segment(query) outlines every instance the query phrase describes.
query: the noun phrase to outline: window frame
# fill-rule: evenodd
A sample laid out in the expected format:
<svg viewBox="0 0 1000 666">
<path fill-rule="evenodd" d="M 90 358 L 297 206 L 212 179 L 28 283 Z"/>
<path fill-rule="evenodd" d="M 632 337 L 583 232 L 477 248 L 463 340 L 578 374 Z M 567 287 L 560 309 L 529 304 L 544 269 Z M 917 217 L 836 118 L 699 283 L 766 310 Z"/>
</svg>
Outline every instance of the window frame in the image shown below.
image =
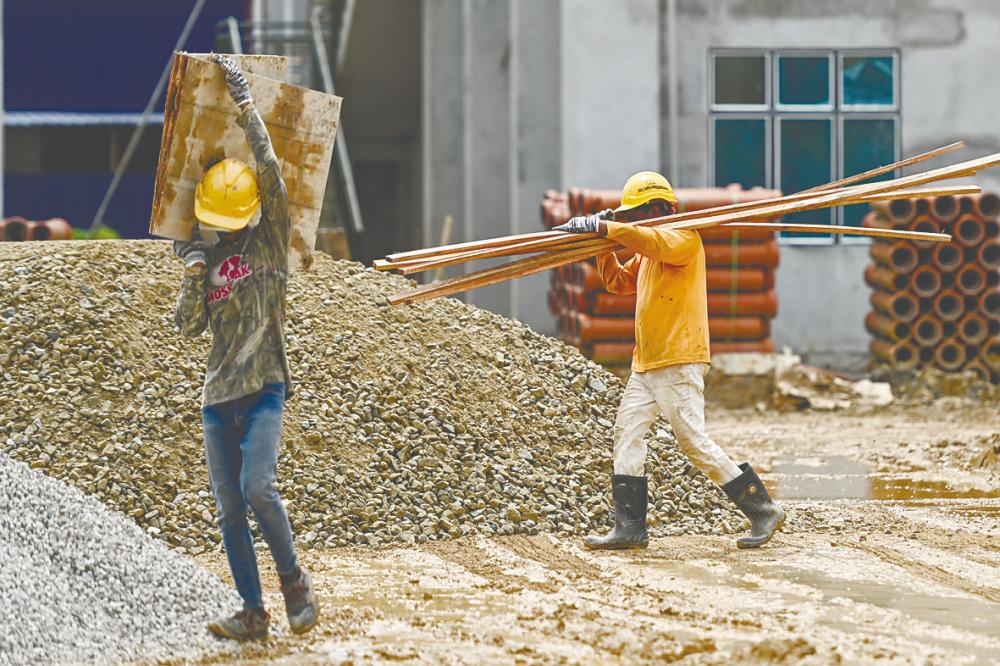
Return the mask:
<svg viewBox="0 0 1000 666">
<path fill-rule="evenodd" d="M 836 51 L 837 63 L 837 82 L 837 107 L 839 111 L 851 113 L 870 113 L 874 112 L 893 113 L 899 113 L 900 104 L 901 78 L 899 54 L 898 49 L 845 49 Z M 844 69 L 844 57 L 884 57 L 889 55 L 892 60 L 893 98 L 893 104 L 889 105 L 875 104 L 845 104 L 844 99 L 843 71 Z"/>
<path fill-rule="evenodd" d="M 774 176 L 773 166 L 774 162 L 774 144 L 771 140 L 774 119 L 771 114 L 764 112 L 734 112 L 721 115 L 709 115 L 708 121 L 709 167 L 709 173 L 714 182 L 716 169 L 716 155 L 715 151 L 716 141 L 716 120 L 764 120 L 765 148 L 765 178 L 766 182 L 763 187 L 770 189 Z M 718 186 L 725 187 L 729 184 Z"/>
<path fill-rule="evenodd" d="M 894 131 L 894 148 L 893 163 L 901 160 L 901 120 L 898 113 L 888 112 L 872 112 L 860 113 L 837 114 L 838 152 L 837 156 L 838 164 L 838 173 L 844 173 L 844 163 L 846 152 L 844 145 L 844 130 L 843 126 L 845 120 L 883 120 L 888 119 L 893 121 Z M 853 245 L 870 245 L 873 240 L 869 237 L 851 236 L 846 234 L 839 236 L 839 240 L 842 244 Z M 844 223 L 844 207 L 836 207 L 836 213 L 840 219 L 839 224 L 846 227 Z M 896 168 L 893 172 L 893 178 L 899 178 L 902 170 Z"/>
<path fill-rule="evenodd" d="M 708 177 L 713 186 L 724 187 L 715 183 L 716 119 L 764 119 L 767 138 L 765 146 L 766 188 L 780 189 L 780 125 L 783 118 L 822 118 L 831 120 L 831 168 L 835 180 L 843 178 L 844 159 L 843 126 L 845 119 L 893 119 L 895 162 L 902 153 L 901 82 L 901 55 L 898 48 L 800 48 L 774 49 L 751 47 L 745 49 L 728 47 L 708 50 Z M 801 56 L 827 56 L 832 69 L 829 81 L 832 102 L 828 105 L 808 105 L 780 104 L 779 62 L 782 55 Z M 764 56 L 766 105 L 741 105 L 719 104 L 715 102 L 715 61 L 717 56 L 755 56 Z M 843 65 L 845 57 L 887 57 L 892 57 L 893 87 L 893 105 L 843 104 Z M 779 243 L 787 245 L 869 245 L 872 239 L 831 233 L 826 236 L 805 236 L 787 237 L 778 233 Z M 831 226 L 844 226 L 844 210 L 837 206 L 832 212 Z"/>
<path fill-rule="evenodd" d="M 835 51 L 820 49 L 783 49 L 774 51 L 772 58 L 773 64 L 771 70 L 773 97 L 772 111 L 780 113 L 790 112 L 803 113 L 825 113 L 834 112 L 838 103 L 837 94 L 837 60 Z M 780 75 L 780 61 L 783 56 L 794 57 L 826 57 L 828 67 L 828 103 L 820 105 L 804 104 L 781 104 Z"/>
<path fill-rule="evenodd" d="M 792 120 L 826 120 L 830 122 L 830 171 L 834 177 L 829 182 L 836 179 L 837 170 L 839 166 L 838 159 L 838 150 L 840 129 L 835 113 L 831 112 L 823 113 L 797 113 L 775 114 L 774 135 L 774 147 L 775 159 L 772 180 L 775 189 L 781 190 L 781 151 L 776 149 L 780 144 L 782 122 L 787 119 Z M 833 234 L 827 237 L 816 235 L 805 236 L 783 237 L 779 235 L 779 239 L 791 244 L 804 245 L 827 245 L 832 244 Z M 837 226 L 842 222 L 840 214 L 841 207 L 834 207 L 831 211 L 830 227 Z"/>
<path fill-rule="evenodd" d="M 725 112 L 744 113 L 751 112 L 768 113 L 772 107 L 771 62 L 772 58 L 770 50 L 750 48 L 746 49 L 709 49 L 708 78 L 709 109 L 713 112 L 721 111 Z M 730 104 L 718 103 L 715 98 L 716 86 L 715 60 L 720 57 L 735 56 L 745 57 L 762 56 L 764 60 L 763 82 L 764 86 L 764 104 Z"/>
</svg>

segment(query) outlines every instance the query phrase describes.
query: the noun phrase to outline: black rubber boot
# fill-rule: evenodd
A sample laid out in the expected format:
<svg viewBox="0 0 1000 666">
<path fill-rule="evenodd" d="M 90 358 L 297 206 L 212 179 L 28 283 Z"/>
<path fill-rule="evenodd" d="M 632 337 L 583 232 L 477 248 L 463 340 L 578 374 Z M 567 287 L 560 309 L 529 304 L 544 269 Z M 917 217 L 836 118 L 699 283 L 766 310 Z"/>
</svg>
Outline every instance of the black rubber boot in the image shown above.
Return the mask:
<svg viewBox="0 0 1000 666">
<path fill-rule="evenodd" d="M 742 549 L 757 548 L 768 542 L 775 532 L 781 528 L 785 519 L 785 511 L 771 499 L 761 479 L 748 463 L 738 465 L 744 473 L 722 486 L 726 494 L 749 519 L 751 523 L 751 535 L 737 539 L 737 546 Z"/>
<path fill-rule="evenodd" d="M 584 543 L 588 549 L 604 550 L 640 549 L 648 546 L 648 534 L 646 526 L 647 506 L 647 478 L 612 474 L 612 493 L 615 516 L 615 525 L 611 532 L 603 536 L 592 535 L 585 538 Z"/>
</svg>

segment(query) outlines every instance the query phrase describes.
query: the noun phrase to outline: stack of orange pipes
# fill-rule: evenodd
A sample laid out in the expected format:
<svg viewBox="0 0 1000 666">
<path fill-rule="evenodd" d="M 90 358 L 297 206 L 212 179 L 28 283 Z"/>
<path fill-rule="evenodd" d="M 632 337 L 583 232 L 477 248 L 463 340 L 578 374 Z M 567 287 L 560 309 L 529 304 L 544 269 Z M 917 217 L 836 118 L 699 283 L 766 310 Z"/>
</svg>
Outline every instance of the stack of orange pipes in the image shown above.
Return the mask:
<svg viewBox="0 0 1000 666">
<path fill-rule="evenodd" d="M 14 216 L 0 220 L 0 241 L 9 242 L 19 242 L 36 240 L 40 241 L 49 240 L 69 240 L 72 236 L 72 227 L 64 218 L 54 218 L 43 221 L 31 221 L 18 216 Z"/>
<path fill-rule="evenodd" d="M 933 365 L 945 371 L 969 370 L 989 381 L 1000 384 L 1000 221 L 1000 197 L 992 192 L 875 203 L 864 221 L 865 227 L 883 229 L 914 229 L 952 233 L 953 242 L 932 244 L 921 241 L 875 241 L 871 248 L 872 263 L 865 270 L 865 279 L 873 289 L 871 300 L 873 308 L 866 318 L 866 327 L 873 336 L 871 351 L 880 359 L 896 369 L 907 370 Z"/>
</svg>

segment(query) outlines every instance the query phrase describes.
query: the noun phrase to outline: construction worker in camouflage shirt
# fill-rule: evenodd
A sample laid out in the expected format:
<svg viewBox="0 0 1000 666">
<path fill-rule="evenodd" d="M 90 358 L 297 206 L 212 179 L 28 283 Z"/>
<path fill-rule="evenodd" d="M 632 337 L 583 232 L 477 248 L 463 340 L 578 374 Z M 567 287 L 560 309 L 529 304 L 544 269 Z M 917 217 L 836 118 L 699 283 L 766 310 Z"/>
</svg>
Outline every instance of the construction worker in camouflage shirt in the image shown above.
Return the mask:
<svg viewBox="0 0 1000 666">
<path fill-rule="evenodd" d="M 260 577 L 247 515 L 248 506 L 252 508 L 263 536 L 273 555 L 292 632 L 304 633 L 316 624 L 319 611 L 310 575 L 297 564 L 290 521 L 275 486 L 284 399 L 293 393 L 283 334 L 288 268 L 289 223 L 287 193 L 269 135 L 251 99 L 247 79 L 231 59 L 217 55 L 212 58 L 222 68 L 230 96 L 239 108 L 238 122 L 244 129 L 256 163 L 256 173 L 238 160 L 226 159 L 208 168 L 197 188 L 194 214 L 198 221 L 188 242 L 175 242 L 174 251 L 186 264 L 175 316 L 176 325 L 186 336 L 199 336 L 208 326 L 213 336 L 206 372 L 203 396 L 204 440 L 212 490 L 217 504 L 223 542 L 233 578 L 245 608 L 208 625 L 216 635 L 239 640 L 266 638 L 270 617 L 263 604 Z"/>
</svg>

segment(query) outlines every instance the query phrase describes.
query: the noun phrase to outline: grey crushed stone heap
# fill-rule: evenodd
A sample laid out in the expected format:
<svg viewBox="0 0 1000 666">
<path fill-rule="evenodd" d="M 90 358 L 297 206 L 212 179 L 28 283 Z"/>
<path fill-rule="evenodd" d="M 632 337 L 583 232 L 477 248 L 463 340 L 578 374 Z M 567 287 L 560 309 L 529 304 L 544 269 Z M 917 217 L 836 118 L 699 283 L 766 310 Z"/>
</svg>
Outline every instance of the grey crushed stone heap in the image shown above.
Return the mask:
<svg viewBox="0 0 1000 666">
<path fill-rule="evenodd" d="M 0 454 L 0 659 L 0 664 L 117 663 L 139 659 L 190 658 L 232 647 L 210 636 L 204 623 L 215 614 L 239 607 L 239 598 L 226 585 L 185 557 L 146 535 L 136 524 L 77 490 Z"/>
<path fill-rule="evenodd" d="M 310 273 L 296 272 L 290 280 L 287 338 L 297 393 L 287 404 L 278 481 L 301 545 L 414 543 L 475 533 L 490 535 L 546 531 L 577 535 L 609 525 L 609 483 L 612 421 L 623 389 L 622 382 L 565 345 L 515 322 L 449 298 L 401 308 L 388 306 L 387 297 L 410 282 L 319 254 Z M 150 533 L 194 554 L 219 545 L 201 441 L 200 392 L 209 336 L 188 340 L 174 330 L 172 314 L 182 268 L 163 241 L 103 241 L 95 242 L 0 244 L 0 444 L 10 455 L 82 489 L 129 516 Z M 721 492 L 677 451 L 669 426 L 660 421 L 649 439 L 650 519 L 653 534 L 730 533 L 747 525 Z"/>
</svg>

